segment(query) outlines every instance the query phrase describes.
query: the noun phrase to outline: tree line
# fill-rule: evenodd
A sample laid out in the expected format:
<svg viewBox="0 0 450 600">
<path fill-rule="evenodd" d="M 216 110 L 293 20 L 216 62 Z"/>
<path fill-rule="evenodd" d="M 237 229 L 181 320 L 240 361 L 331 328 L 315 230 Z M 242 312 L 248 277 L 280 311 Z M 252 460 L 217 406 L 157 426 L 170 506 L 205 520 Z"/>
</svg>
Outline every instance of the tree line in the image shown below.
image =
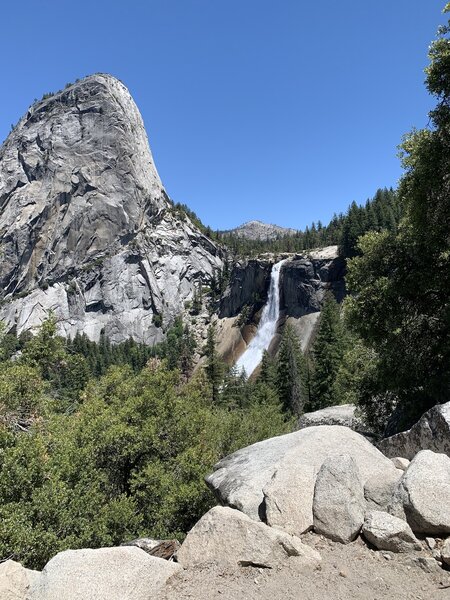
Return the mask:
<svg viewBox="0 0 450 600">
<path fill-rule="evenodd" d="M 315 248 L 338 244 L 342 257 L 352 257 L 359 253 L 357 241 L 360 236 L 369 231 L 381 231 L 385 230 L 395 232 L 402 216 L 402 205 L 396 192 L 391 188 L 377 189 L 373 198 L 367 200 L 365 204 L 359 205 L 354 201 L 348 208 L 345 214 L 334 215 L 328 225 L 324 225 L 319 221 L 292 235 L 279 235 L 275 239 L 265 240 L 253 240 L 239 236 L 232 232 L 222 233 L 204 225 L 198 216 L 184 204 L 176 204 L 175 209 L 181 214 L 186 214 L 203 233 L 217 242 L 225 245 L 231 261 L 241 256 L 250 257 L 267 252 L 275 253 L 284 252 L 301 252 Z"/>
</svg>

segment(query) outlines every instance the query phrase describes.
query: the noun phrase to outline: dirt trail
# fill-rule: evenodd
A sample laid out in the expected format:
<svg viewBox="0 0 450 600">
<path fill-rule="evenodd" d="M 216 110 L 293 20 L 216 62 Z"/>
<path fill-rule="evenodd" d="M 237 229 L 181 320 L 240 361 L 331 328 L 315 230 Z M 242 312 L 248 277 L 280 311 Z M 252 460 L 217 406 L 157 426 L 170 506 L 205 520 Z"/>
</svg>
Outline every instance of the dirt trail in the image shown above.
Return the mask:
<svg viewBox="0 0 450 600">
<path fill-rule="evenodd" d="M 450 573 L 438 568 L 437 563 L 430 559 L 432 572 L 427 572 L 407 556 L 371 550 L 360 540 L 346 546 L 326 540 L 312 534 L 304 536 L 304 541 L 317 549 L 322 555 L 322 565 L 316 570 L 295 568 L 295 559 L 291 559 L 281 569 L 238 568 L 232 571 L 211 566 L 187 570 L 176 575 L 168 585 L 163 600 L 210 600 L 214 599 L 229 600 L 450 600 Z M 424 551 L 415 555 L 429 558 Z"/>
</svg>

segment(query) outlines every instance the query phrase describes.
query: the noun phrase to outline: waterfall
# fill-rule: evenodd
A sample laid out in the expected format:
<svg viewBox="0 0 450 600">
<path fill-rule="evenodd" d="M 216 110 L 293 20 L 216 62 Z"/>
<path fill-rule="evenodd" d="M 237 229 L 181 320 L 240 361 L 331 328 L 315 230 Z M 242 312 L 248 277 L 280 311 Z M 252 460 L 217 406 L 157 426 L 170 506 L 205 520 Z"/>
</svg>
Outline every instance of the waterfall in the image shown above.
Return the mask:
<svg viewBox="0 0 450 600">
<path fill-rule="evenodd" d="M 267 302 L 264 307 L 259 325 L 255 336 L 235 365 L 239 371 L 244 370 L 247 376 L 250 376 L 262 360 L 263 352 L 268 349 L 276 330 L 276 327 L 279 316 L 279 279 L 281 267 L 285 261 L 285 259 L 273 265 Z"/>
</svg>

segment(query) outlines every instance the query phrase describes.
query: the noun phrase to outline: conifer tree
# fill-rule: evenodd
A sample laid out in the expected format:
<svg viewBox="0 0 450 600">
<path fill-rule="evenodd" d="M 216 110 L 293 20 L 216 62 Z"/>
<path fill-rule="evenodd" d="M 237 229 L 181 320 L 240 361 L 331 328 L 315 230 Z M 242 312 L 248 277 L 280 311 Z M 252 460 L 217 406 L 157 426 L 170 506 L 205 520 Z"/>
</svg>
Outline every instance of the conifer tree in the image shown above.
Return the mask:
<svg viewBox="0 0 450 600">
<path fill-rule="evenodd" d="M 311 376 L 311 389 L 310 408 L 314 410 L 340 403 L 335 393 L 335 379 L 340 366 L 345 346 L 343 326 L 341 320 L 339 307 L 333 295 L 329 291 L 325 298 L 321 313 L 318 332 L 312 350 L 313 372 Z"/>
<path fill-rule="evenodd" d="M 206 361 L 205 372 L 212 388 L 212 399 L 214 403 L 219 403 L 220 387 L 223 381 L 224 371 L 224 365 L 217 351 L 216 344 L 216 333 L 214 325 L 212 324 L 208 327 L 207 338 L 205 349 Z"/>
<path fill-rule="evenodd" d="M 278 353 L 277 362 L 277 387 L 279 398 L 282 403 L 285 410 L 289 411 L 298 416 L 303 413 L 306 400 L 304 390 L 302 384 L 302 379 L 304 372 L 303 357 L 300 348 L 297 336 L 292 326 L 286 324 L 284 328 L 283 334 Z"/>
</svg>

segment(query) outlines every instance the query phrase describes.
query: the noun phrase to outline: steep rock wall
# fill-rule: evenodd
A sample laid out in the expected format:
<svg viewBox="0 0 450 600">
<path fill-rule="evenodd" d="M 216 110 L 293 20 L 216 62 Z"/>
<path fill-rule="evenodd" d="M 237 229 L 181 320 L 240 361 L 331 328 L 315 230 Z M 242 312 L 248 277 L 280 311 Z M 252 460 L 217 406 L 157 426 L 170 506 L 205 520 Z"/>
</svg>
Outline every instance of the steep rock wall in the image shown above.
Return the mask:
<svg viewBox="0 0 450 600">
<path fill-rule="evenodd" d="M 33 105 L 21 120 L 0 149 L 0 233 L 2 260 L 0 264 L 1 301 L 0 318 L 19 333 L 38 325 L 50 310 L 55 311 L 60 332 L 68 336 L 80 331 L 87 333 L 91 339 L 98 339 L 101 329 L 116 343 L 130 336 L 150 344 L 162 338 L 162 330 L 153 323 L 156 313 L 167 323 L 183 310 L 184 303 L 192 299 L 195 287 L 209 279 L 222 265 L 220 250 L 194 226 L 188 218 L 174 211 L 163 187 L 153 161 L 141 115 L 126 87 L 114 77 L 100 74 L 85 78 L 62 91 Z"/>
</svg>

